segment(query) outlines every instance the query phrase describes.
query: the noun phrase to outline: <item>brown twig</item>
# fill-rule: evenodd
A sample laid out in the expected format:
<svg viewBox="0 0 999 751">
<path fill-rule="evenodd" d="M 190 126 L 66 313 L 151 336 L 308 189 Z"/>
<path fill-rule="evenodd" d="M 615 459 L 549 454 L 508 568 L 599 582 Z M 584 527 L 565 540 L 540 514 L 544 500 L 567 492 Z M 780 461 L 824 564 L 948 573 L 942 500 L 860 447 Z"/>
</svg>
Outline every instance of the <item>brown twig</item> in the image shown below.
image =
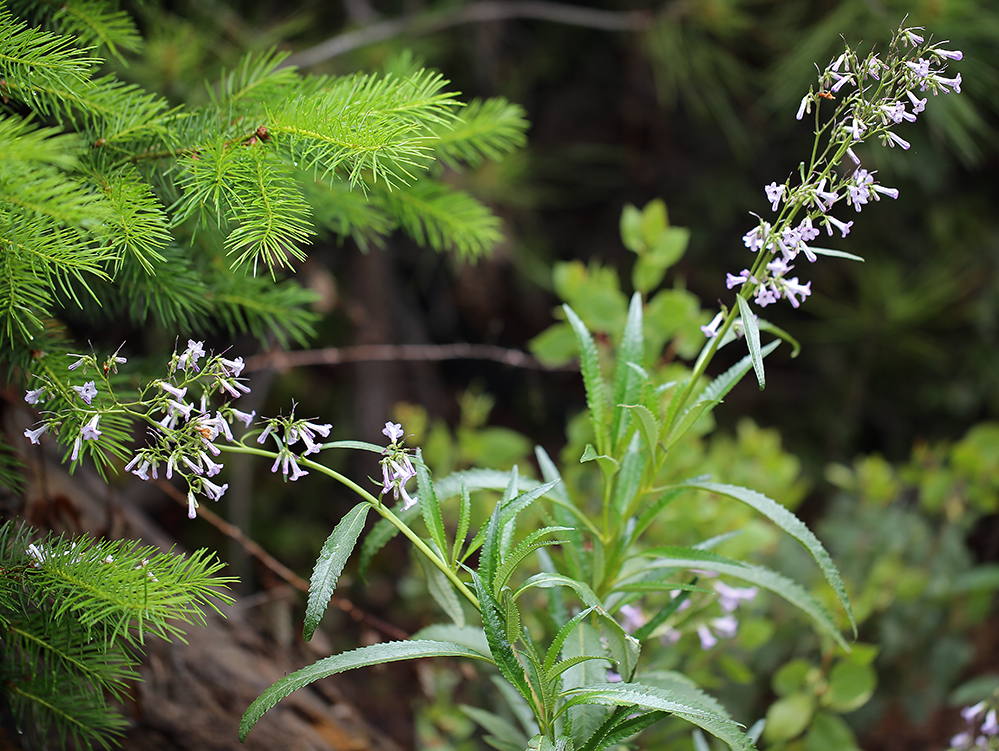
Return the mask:
<svg viewBox="0 0 999 751">
<path fill-rule="evenodd" d="M 350 362 L 371 361 L 437 361 L 457 359 L 490 360 L 514 367 L 544 370 L 578 370 L 578 364 L 555 367 L 545 365 L 532 356 L 521 351 L 490 345 L 458 343 L 443 345 L 360 345 L 347 347 L 292 351 L 278 350 L 248 358 L 245 365 L 246 372 L 269 368 L 282 369 L 310 365 L 337 365 Z"/>
<path fill-rule="evenodd" d="M 630 11 L 620 12 L 588 8 L 542 0 L 479 0 L 443 13 L 414 14 L 375 23 L 334 37 L 288 58 L 283 64 L 308 67 L 361 47 L 402 34 L 418 35 L 433 33 L 455 25 L 522 18 L 527 18 L 612 31 L 641 31 L 651 26 L 652 14 L 642 11 Z"/>
<path fill-rule="evenodd" d="M 303 593 L 309 592 L 309 583 L 268 553 L 264 548 L 246 535 L 237 527 L 229 523 L 205 506 L 198 508 L 198 516 L 217 528 L 221 533 L 236 541 L 250 554 L 278 576 Z M 405 640 L 410 637 L 407 633 L 391 624 L 358 608 L 348 600 L 334 596 L 330 599 L 330 604 L 348 614 L 356 621 L 363 622 L 394 639 Z M 164 480 L 158 479 L 156 483 L 165 493 L 186 508 L 188 500 L 178 489 Z"/>
</svg>

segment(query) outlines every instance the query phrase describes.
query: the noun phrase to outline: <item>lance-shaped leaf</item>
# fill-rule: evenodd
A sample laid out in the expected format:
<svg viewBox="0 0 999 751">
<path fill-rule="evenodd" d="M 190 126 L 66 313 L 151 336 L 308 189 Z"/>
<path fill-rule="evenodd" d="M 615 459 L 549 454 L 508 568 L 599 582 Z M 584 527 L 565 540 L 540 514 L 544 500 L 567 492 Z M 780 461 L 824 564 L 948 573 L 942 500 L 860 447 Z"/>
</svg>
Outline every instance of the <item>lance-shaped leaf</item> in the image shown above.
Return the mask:
<svg viewBox="0 0 999 751">
<path fill-rule="evenodd" d="M 422 452 L 417 448 L 415 467 L 417 475 L 418 485 L 417 493 L 424 521 L 432 539 L 436 544 L 442 559 L 446 559 L 446 552 L 448 548 L 442 516 L 432 480 L 428 468 L 423 461 Z"/>
<path fill-rule="evenodd" d="M 641 384 L 641 376 L 629 365 L 634 364 L 640 365 L 643 359 L 644 340 L 643 323 L 643 305 L 641 294 L 636 292 L 631 300 L 621 343 L 617 353 L 617 362 L 614 385 L 614 403 L 611 426 L 611 435 L 615 454 L 618 449 L 618 445 L 626 435 L 629 422 L 629 415 L 624 406 L 637 400 Z"/>
<path fill-rule="evenodd" d="M 564 692 L 571 697 L 563 706 L 561 711 L 580 705 L 591 704 L 618 706 L 631 706 L 649 710 L 656 710 L 671 713 L 698 726 L 727 743 L 735 751 L 754 751 L 753 744 L 740 729 L 739 724 L 721 714 L 679 700 L 677 696 L 669 690 L 632 683 L 617 683 L 592 685 Z"/>
<path fill-rule="evenodd" d="M 765 376 L 761 351 L 759 329 L 755 317 L 743 295 L 737 295 L 737 300 L 753 367 L 756 373 L 760 389 L 763 390 L 765 386 Z"/>
<path fill-rule="evenodd" d="M 476 651 L 456 643 L 432 640 L 414 640 L 382 643 L 364 647 L 322 659 L 312 665 L 292 673 L 271 686 L 253 702 L 243 715 L 239 731 L 239 738 L 242 743 L 252 728 L 264 713 L 293 691 L 326 677 L 352 669 L 390 662 L 428 657 L 465 657 L 492 663 L 490 659 Z"/>
<path fill-rule="evenodd" d="M 323 615 L 336 587 L 339 576 L 355 546 L 366 519 L 370 504 L 366 502 L 361 502 L 345 515 L 336 526 L 326 541 L 318 558 L 311 578 L 303 630 L 303 637 L 307 642 L 311 639 Z"/>
<path fill-rule="evenodd" d="M 599 357 L 593 338 L 583 322 L 568 305 L 563 305 L 566 316 L 577 338 L 580 349 L 580 362 L 592 423 L 597 444 L 597 453 L 607 455 L 610 449 L 609 430 L 610 431 L 606 387 L 599 365 Z"/>
<path fill-rule="evenodd" d="M 704 481 L 691 480 L 684 483 L 685 486 L 693 487 L 731 497 L 755 509 L 797 540 L 809 553 L 820 567 L 827 581 L 833 589 L 848 616 L 855 635 L 857 630 L 856 623 L 842 579 L 830 556 L 816 536 L 792 513 L 779 503 L 758 492 L 738 486 Z"/>
<path fill-rule="evenodd" d="M 796 582 L 772 570 L 731 559 L 706 551 L 680 547 L 660 547 L 647 550 L 642 554 L 656 557 L 654 564 L 659 567 L 707 570 L 734 577 L 774 592 L 809 615 L 821 629 L 834 638 L 847 652 L 851 650 L 827 611 L 815 598 Z"/>
</svg>

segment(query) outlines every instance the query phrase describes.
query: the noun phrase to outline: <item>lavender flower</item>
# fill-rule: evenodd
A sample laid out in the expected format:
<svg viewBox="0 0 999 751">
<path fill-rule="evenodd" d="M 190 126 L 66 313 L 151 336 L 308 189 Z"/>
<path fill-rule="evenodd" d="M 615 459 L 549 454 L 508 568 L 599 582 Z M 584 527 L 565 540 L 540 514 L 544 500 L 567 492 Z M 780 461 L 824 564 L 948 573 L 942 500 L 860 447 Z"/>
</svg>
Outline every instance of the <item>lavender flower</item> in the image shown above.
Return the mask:
<svg viewBox="0 0 999 751">
<path fill-rule="evenodd" d="M 24 399 L 26 403 L 33 405 L 37 404 L 45 391 L 45 386 L 37 389 L 27 391 Z"/>
<path fill-rule="evenodd" d="M 40 427 L 33 429 L 25 429 L 24 434 L 29 439 L 32 444 L 40 444 L 39 436 L 48 429 L 48 425 L 44 423 Z"/>
<path fill-rule="evenodd" d="M 198 360 L 206 355 L 203 346 L 203 342 L 199 342 L 189 339 L 187 348 L 183 354 L 179 356 L 176 366 L 176 370 L 186 370 L 191 369 L 199 373 Z"/>
<path fill-rule="evenodd" d="M 89 407 L 93 398 L 97 395 L 98 391 L 95 385 L 95 381 L 92 380 L 86 383 L 82 386 L 73 386 L 73 388 Z"/>
<path fill-rule="evenodd" d="M 96 440 L 102 433 L 97 427 L 100 415 L 96 414 L 87 424 L 82 427 L 81 434 L 83 440 Z"/>
<path fill-rule="evenodd" d="M 393 442 L 382 452 L 385 456 L 381 461 L 383 477 L 383 484 L 381 495 L 391 492 L 397 501 L 401 494 L 403 501 L 403 510 L 407 510 L 417 503 L 417 500 L 411 497 L 405 488 L 405 484 L 417 474 L 400 441 L 404 438 L 404 432 L 400 424 L 387 422 L 382 432 Z"/>
</svg>

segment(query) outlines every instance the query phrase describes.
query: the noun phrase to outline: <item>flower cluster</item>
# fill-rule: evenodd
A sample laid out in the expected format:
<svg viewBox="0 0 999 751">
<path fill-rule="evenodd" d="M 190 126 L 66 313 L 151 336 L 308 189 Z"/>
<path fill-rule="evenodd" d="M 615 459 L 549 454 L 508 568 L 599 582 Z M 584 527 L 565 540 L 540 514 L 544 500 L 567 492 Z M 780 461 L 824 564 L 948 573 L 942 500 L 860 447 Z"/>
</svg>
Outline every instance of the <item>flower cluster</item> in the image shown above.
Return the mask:
<svg viewBox="0 0 999 751">
<path fill-rule="evenodd" d="M 408 455 L 402 445 L 405 438 L 404 432 L 400 424 L 386 422 L 382 433 L 392 442 L 383 451 L 384 457 L 381 462 L 383 480 L 382 495 L 391 492 L 397 501 L 401 494 L 403 501 L 403 510 L 407 510 L 418 502 L 409 495 L 405 487 L 406 483 L 415 476 L 416 472 Z"/>
<path fill-rule="evenodd" d="M 997 718 L 997 709 L 994 703 L 982 701 L 974 705 L 962 709 L 961 714 L 967 725 L 966 729 L 954 736 L 950 742 L 951 750 L 956 751 L 993 751 L 999 748 L 999 718 Z"/>
<path fill-rule="evenodd" d="M 244 366 L 243 359 L 206 355 L 203 342 L 188 339 L 187 348 L 172 355 L 166 378 L 153 381 L 137 402 L 121 403 L 113 393 L 107 376 L 127 360 L 116 353 L 100 365 L 93 355 L 77 355 L 69 370 L 96 368 L 103 376 L 101 389 L 97 385 L 97 379 L 65 387 L 53 382 L 27 392 L 25 402 L 38 405 L 49 392 L 62 394 L 71 409 L 63 414 L 53 412 L 41 426 L 25 431 L 25 436 L 35 444 L 48 428 L 70 420 L 79 420 L 79 429 L 75 432 L 70 460 L 77 461 L 86 442 L 96 442 L 104 433 L 99 427 L 102 417 L 117 414 L 144 420 L 150 424 L 153 442 L 135 453 L 124 469 L 144 480 L 158 479 L 161 467 L 167 480 L 176 474 L 185 479 L 188 486 L 188 514 L 194 519 L 198 505 L 196 492 L 217 501 L 229 487 L 210 480 L 222 471 L 223 465 L 216 460 L 221 452 L 214 442 L 221 436 L 232 443 L 233 437 L 230 425 L 235 419 L 250 427 L 256 412 L 245 412 L 232 407 L 229 401 L 251 391 L 239 378 Z M 215 411 L 209 405 L 216 394 L 226 401 Z"/>
<path fill-rule="evenodd" d="M 878 184 L 874 172 L 863 168 L 854 148 L 874 136 L 888 146 L 906 149 L 911 145 L 892 130 L 903 122 L 914 122 L 928 101 L 917 93 L 961 93 L 961 75 L 950 78 L 943 76 L 948 61 L 960 61 L 964 55 L 925 40 L 920 28 L 899 28 L 884 60 L 874 51 L 863 60 L 849 47 L 820 74 L 817 91 L 814 87 L 802 98 L 796 117 L 800 120 L 815 107 L 817 145 L 810 168 L 801 168 L 801 184 L 793 188 L 790 182 L 769 184 L 764 190 L 772 211 L 777 215 L 772 223 L 757 215 L 757 225 L 743 236 L 743 243 L 758 256 L 751 269 L 727 275 L 727 288 L 743 287 L 743 294 L 762 308 L 783 298 L 797 308 L 811 293 L 811 284 L 791 275 L 799 255 L 814 263 L 817 255 L 848 255 L 811 245 L 824 230 L 828 236 L 846 237 L 854 223 L 833 217 L 832 211 L 841 202 L 859 212 L 873 200 L 898 197 L 898 190 Z M 820 125 L 817 115 L 821 104 L 840 100 L 830 121 Z M 725 315 L 701 328 L 708 338 L 716 337 Z M 828 136 L 824 150 L 819 148 L 819 137 Z M 846 171 L 835 171 L 841 163 L 848 165 Z"/>
<path fill-rule="evenodd" d="M 298 460 L 319 452 L 323 447 L 316 437 L 327 438 L 332 430 L 332 424 L 319 424 L 295 418 L 293 409 L 290 417 L 276 417 L 268 420 L 265 428 L 257 439 L 257 444 L 263 444 L 269 436 L 278 446 L 278 454 L 271 468 L 275 474 L 280 468 L 285 480 L 294 481 L 310 473 L 299 466 Z M 291 448 L 300 441 L 306 447 L 300 456 L 296 457 Z"/>
</svg>

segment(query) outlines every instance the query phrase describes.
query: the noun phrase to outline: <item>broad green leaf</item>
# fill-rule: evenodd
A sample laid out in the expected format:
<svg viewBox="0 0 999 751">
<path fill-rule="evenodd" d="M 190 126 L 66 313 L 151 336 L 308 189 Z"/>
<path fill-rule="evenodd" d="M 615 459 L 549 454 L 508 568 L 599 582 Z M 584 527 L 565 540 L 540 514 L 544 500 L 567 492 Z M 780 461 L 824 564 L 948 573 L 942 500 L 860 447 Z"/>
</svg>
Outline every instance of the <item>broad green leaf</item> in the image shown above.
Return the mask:
<svg viewBox="0 0 999 751">
<path fill-rule="evenodd" d="M 805 751 L 860 751 L 855 734 L 847 723 L 837 715 L 820 711 L 815 714 L 805 740 Z"/>
<path fill-rule="evenodd" d="M 253 702 L 243 715 L 239 730 L 239 738 L 242 743 L 252 728 L 264 713 L 282 699 L 296 690 L 326 677 L 352 669 L 396 661 L 429 657 L 465 657 L 492 663 L 491 659 L 460 644 L 433 640 L 413 640 L 375 644 L 325 658 L 285 677 L 270 687 Z"/>
<path fill-rule="evenodd" d="M 611 426 L 612 452 L 617 453 L 619 444 L 627 433 L 630 414 L 623 405 L 629 403 L 636 402 L 641 386 L 640 376 L 628 365 L 633 364 L 641 365 L 643 358 L 644 335 L 643 330 L 643 303 L 641 295 L 637 292 L 632 296 L 621 343 L 616 354 L 617 364 L 614 379 L 613 409 Z"/>
<path fill-rule="evenodd" d="M 765 376 L 761 351 L 759 329 L 756 319 L 744 297 L 740 294 L 736 296 L 744 329 L 745 337 L 754 369 L 759 383 L 760 390 L 765 389 Z"/>
<path fill-rule="evenodd" d="M 810 554 L 820 567 L 827 581 L 833 589 L 847 614 L 855 635 L 858 630 L 843 581 L 833 561 L 821 543 L 808 527 L 782 505 L 758 492 L 737 486 L 703 481 L 691 480 L 683 483 L 684 486 L 693 487 L 727 496 L 740 501 L 755 509 L 797 540 Z"/>
<path fill-rule="evenodd" d="M 599 365 L 599 356 L 593 339 L 583 322 L 568 305 L 563 305 L 563 309 L 579 343 L 580 349 L 581 367 L 590 415 L 597 444 L 597 453 L 605 455 L 609 453 L 609 419 L 607 402 L 606 387 Z"/>
<path fill-rule="evenodd" d="M 815 709 L 814 695 L 802 693 L 797 693 L 782 698 L 773 703 L 768 710 L 763 734 L 763 738 L 770 743 L 778 743 L 788 741 L 800 735 L 810 725 Z"/>
<path fill-rule="evenodd" d="M 691 234 L 689 229 L 680 227 L 666 227 L 653 242 L 648 252 L 638 257 L 632 272 L 632 282 L 635 289 L 643 293 L 649 293 L 659 285 L 668 269 L 679 261 L 686 251 Z"/>
<path fill-rule="evenodd" d="M 626 204 L 623 209 L 620 220 L 620 234 L 623 246 L 637 254 L 643 253 L 647 249 L 643 238 L 642 227 L 642 214 L 637 207 L 631 204 Z"/>
<path fill-rule="evenodd" d="M 322 618 L 335 589 L 339 577 L 356 544 L 358 538 L 364 526 L 367 514 L 371 507 L 368 502 L 361 502 L 345 515 L 336 526 L 326 541 L 316 562 L 311 578 L 303 630 L 303 637 L 307 642 L 311 639 Z"/>
<path fill-rule="evenodd" d="M 570 697 L 561 710 L 584 704 L 597 704 L 617 706 L 629 706 L 671 713 L 703 729 L 727 743 L 736 751 L 755 751 L 752 743 L 739 728 L 739 724 L 724 715 L 693 706 L 678 699 L 670 690 L 634 683 L 620 682 L 571 689 L 565 693 Z"/>
<path fill-rule="evenodd" d="M 863 665 L 844 660 L 837 663 L 830 672 L 828 682 L 828 691 L 822 698 L 822 704 L 839 713 L 845 713 L 853 711 L 866 704 L 873 694 L 877 683 L 877 676 L 873 668 L 869 665 Z"/>
<path fill-rule="evenodd" d="M 446 560 L 447 542 L 442 516 L 432 480 L 428 469 L 423 461 L 421 449 L 417 449 L 415 466 L 417 475 L 418 485 L 417 493 L 423 518 L 431 538 L 436 544 L 441 557 Z"/>
</svg>

